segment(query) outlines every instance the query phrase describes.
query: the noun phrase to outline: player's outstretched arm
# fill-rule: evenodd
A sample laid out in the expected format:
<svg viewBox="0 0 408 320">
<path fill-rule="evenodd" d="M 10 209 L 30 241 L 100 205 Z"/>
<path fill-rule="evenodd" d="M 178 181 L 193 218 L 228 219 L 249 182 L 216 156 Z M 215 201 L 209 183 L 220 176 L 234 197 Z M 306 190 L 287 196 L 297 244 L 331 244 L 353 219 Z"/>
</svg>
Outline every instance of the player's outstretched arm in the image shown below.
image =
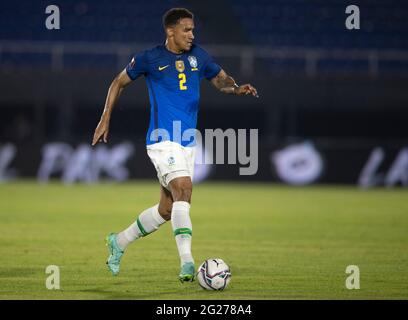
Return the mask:
<svg viewBox="0 0 408 320">
<path fill-rule="evenodd" d="M 112 82 L 109 88 L 103 112 L 100 120 L 95 130 L 92 143 L 92 146 L 101 141 L 107 143 L 107 141 L 109 130 L 109 126 L 112 110 L 124 87 L 128 85 L 132 81 L 127 74 L 126 70 L 123 70 Z"/>
<path fill-rule="evenodd" d="M 223 70 L 221 70 L 218 74 L 218 75 L 211 79 L 211 83 L 219 90 L 224 93 L 230 94 L 243 95 L 247 95 L 251 94 L 255 97 L 259 97 L 256 89 L 250 84 L 246 84 L 238 86 L 235 82 L 236 81 Z"/>
</svg>

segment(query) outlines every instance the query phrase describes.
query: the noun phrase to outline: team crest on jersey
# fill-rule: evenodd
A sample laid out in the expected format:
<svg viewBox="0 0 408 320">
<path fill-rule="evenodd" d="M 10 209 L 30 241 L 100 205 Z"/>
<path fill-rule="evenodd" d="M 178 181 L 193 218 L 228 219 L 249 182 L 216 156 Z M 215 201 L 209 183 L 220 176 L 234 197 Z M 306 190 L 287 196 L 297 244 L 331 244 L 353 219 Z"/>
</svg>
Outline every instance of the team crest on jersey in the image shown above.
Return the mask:
<svg viewBox="0 0 408 320">
<path fill-rule="evenodd" d="M 191 67 L 193 68 L 197 68 L 197 58 L 194 56 L 188 56 L 188 60 L 190 64 Z"/>
<path fill-rule="evenodd" d="M 184 71 L 185 69 L 184 61 L 180 60 L 178 60 L 175 62 L 175 66 L 176 68 L 180 73 Z"/>
</svg>

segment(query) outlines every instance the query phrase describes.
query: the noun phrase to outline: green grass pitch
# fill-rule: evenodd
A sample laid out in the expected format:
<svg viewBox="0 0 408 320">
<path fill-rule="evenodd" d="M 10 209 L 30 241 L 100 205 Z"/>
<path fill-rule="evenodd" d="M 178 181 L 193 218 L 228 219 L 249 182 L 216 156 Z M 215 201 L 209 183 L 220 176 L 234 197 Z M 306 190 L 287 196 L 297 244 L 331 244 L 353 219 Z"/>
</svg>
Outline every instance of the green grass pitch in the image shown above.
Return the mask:
<svg viewBox="0 0 408 320">
<path fill-rule="evenodd" d="M 385 189 L 361 190 L 355 187 L 319 186 L 300 188 L 269 184 L 204 183 L 194 187 L 191 215 L 193 223 L 193 252 L 197 265 L 206 258 L 217 257 L 224 259 L 231 266 L 232 280 L 229 287 L 223 292 L 211 292 L 201 289 L 197 282 L 181 284 L 178 280 L 179 261 L 170 223 L 165 224 L 159 231 L 132 244 L 124 255 L 119 276 L 112 278 L 105 265 L 107 253 L 103 238 L 111 231 L 120 231 L 136 219 L 138 213 L 157 202 L 159 193 L 158 182 L 135 182 L 122 184 L 76 185 L 67 186 L 56 183 L 44 185 L 26 181 L 0 185 L 0 299 L 408 299 L 408 191 L 401 189 Z M 348 290 L 345 285 L 347 265 L 358 265 L 360 272 L 360 290 Z M 44 272 L 48 265 L 57 265 L 60 269 L 60 290 L 48 290 L 44 284 L 49 275 Z"/>
</svg>

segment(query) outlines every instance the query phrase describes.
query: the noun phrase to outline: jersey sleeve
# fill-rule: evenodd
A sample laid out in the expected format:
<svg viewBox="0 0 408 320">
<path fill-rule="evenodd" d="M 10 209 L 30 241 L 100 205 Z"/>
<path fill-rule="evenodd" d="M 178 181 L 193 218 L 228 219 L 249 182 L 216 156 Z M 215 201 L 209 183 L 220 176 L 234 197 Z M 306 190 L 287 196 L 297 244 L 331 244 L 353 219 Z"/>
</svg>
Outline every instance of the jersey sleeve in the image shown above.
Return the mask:
<svg viewBox="0 0 408 320">
<path fill-rule="evenodd" d="M 133 80 L 137 79 L 139 76 L 144 75 L 148 72 L 147 66 L 147 62 L 146 52 L 142 52 L 142 53 L 134 55 L 129 63 L 126 67 L 126 71 L 129 77 Z"/>
<path fill-rule="evenodd" d="M 216 63 L 213 60 L 211 56 L 207 54 L 207 58 L 203 69 L 203 73 L 202 76 L 209 80 L 210 80 L 216 76 L 217 76 L 220 71 L 221 71 L 221 67 Z"/>
</svg>

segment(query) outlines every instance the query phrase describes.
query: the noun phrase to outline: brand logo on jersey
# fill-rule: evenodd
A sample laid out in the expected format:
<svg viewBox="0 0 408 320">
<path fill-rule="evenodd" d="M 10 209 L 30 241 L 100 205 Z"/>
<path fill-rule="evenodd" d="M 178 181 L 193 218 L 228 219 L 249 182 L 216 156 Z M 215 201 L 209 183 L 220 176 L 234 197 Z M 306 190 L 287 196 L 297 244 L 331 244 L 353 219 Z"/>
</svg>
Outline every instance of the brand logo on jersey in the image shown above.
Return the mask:
<svg viewBox="0 0 408 320">
<path fill-rule="evenodd" d="M 168 159 L 168 165 L 170 166 L 175 164 L 175 160 L 173 156 L 170 156 Z"/>
<path fill-rule="evenodd" d="M 133 67 L 135 63 L 135 61 L 134 56 L 129 64 L 129 67 L 132 68 L 133 68 Z"/>
<path fill-rule="evenodd" d="M 190 64 L 191 67 L 193 68 L 197 68 L 197 60 L 195 56 L 188 56 L 188 60 Z"/>
<path fill-rule="evenodd" d="M 177 60 L 175 63 L 176 68 L 180 73 L 184 71 L 185 69 L 184 61 L 180 60 Z"/>
<path fill-rule="evenodd" d="M 158 70 L 161 71 L 167 68 L 168 67 L 170 66 L 168 65 L 164 66 L 160 66 L 159 65 Z"/>
</svg>

